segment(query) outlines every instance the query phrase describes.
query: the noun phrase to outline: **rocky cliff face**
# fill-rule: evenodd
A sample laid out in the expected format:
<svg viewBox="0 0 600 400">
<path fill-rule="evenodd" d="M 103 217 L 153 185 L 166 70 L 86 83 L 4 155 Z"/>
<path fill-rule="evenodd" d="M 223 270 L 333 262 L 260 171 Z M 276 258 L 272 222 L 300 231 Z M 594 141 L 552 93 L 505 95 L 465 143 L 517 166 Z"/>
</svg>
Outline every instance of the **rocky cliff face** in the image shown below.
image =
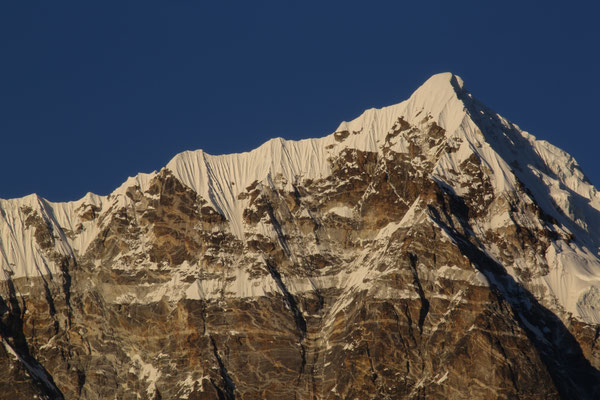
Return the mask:
<svg viewBox="0 0 600 400">
<path fill-rule="evenodd" d="M 599 323 L 600 319 L 600 197 L 568 154 L 535 138 L 484 107 L 466 92 L 459 77 L 442 73 L 431 78 L 405 102 L 379 110 L 369 110 L 326 138 L 292 142 L 276 139 L 249 153 L 214 157 L 200 151 L 182 153 L 160 171 L 131 178 L 107 198 L 91 194 L 73 203 L 52 203 L 33 195 L 22 199 L 0 200 L 0 261 L 4 274 L 0 286 L 0 399 L 140 399 L 592 399 L 600 397 Z"/>
</svg>

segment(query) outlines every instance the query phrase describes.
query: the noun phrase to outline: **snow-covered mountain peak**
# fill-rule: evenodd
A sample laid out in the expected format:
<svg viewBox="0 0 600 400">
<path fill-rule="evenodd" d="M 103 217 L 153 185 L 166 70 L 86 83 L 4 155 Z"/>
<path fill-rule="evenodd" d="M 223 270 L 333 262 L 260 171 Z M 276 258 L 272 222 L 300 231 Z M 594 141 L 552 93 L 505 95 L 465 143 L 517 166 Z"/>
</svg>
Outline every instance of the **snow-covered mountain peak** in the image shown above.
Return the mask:
<svg viewBox="0 0 600 400">
<path fill-rule="evenodd" d="M 253 207 L 247 191 L 260 183 L 264 187 L 292 193 L 307 181 L 322 181 L 325 186 L 331 185 L 334 171 L 356 168 L 356 161 L 347 154 L 367 154 L 378 162 L 378 168 L 398 168 L 409 179 L 427 177 L 457 195 L 474 198 L 477 208 L 495 207 L 506 214 L 507 201 L 519 196 L 527 204 L 534 202 L 565 231 L 573 234 L 581 248 L 567 253 L 562 245 L 557 254 L 569 254 L 569 261 L 555 261 L 561 266 L 553 269 L 558 275 L 548 274 L 549 286 L 566 309 L 576 315 L 580 293 L 587 291 L 591 284 L 600 288 L 600 275 L 591 267 L 589 275 L 571 274 L 579 277 L 575 296 L 564 290 L 559 275 L 586 263 L 596 265 L 600 236 L 600 195 L 585 178 L 572 157 L 544 141 L 539 141 L 487 108 L 467 92 L 463 80 L 452 73 L 440 73 L 429 78 L 406 101 L 378 109 L 369 109 L 350 121 L 342 122 L 334 132 L 325 137 L 293 141 L 280 138 L 271 139 L 252 151 L 237 154 L 211 155 L 201 150 L 183 152 L 175 156 L 164 168 L 224 218 L 224 224 L 237 239 L 244 240 L 249 232 L 243 214 Z M 63 228 L 72 233 L 60 237 L 60 254 L 83 253 L 97 236 L 114 211 L 132 206 L 132 190 L 145 193 L 159 174 L 154 172 L 131 177 L 108 196 L 89 195 L 77 201 L 66 203 L 52 203 L 36 197 L 0 201 L 0 207 L 4 212 L 4 223 L 1 227 L 2 267 L 15 276 L 30 276 L 44 260 L 31 238 L 31 231 L 24 222 L 32 211 L 39 214 L 50 227 L 58 232 Z M 511 220 L 507 218 L 491 218 L 486 229 Z M 266 223 L 254 231 L 267 235 L 272 234 Z M 101 215 L 100 225 L 89 217 Z M 553 262 L 563 256 L 555 255 L 548 262 Z M 22 226 L 16 236 L 14 226 Z M 486 204 L 476 203 L 482 199 L 488 199 Z M 580 315 L 592 313 L 586 309 Z M 595 313 L 590 319 L 600 319 Z M 351 215 L 352 209 L 343 213 Z"/>
<path fill-rule="evenodd" d="M 369 109 L 353 120 L 341 123 L 334 133 L 323 138 L 289 141 L 279 138 L 270 140 L 255 150 L 246 153 L 214 156 L 201 152 L 185 152 L 174 158 L 167 166 L 182 182 L 205 197 L 229 222 L 233 233 L 240 238 L 244 237 L 243 213 L 248 200 L 240 200 L 239 194 L 255 181 L 272 184 L 274 177 L 279 177 L 289 185 L 307 179 L 325 178 L 332 173 L 331 161 L 349 149 L 375 153 L 386 158 L 388 150 L 409 156 L 411 167 L 431 175 L 435 180 L 460 196 L 480 196 L 498 199 L 498 205 L 520 193 L 523 202 L 536 202 L 544 213 L 554 218 L 565 231 L 573 233 L 582 247 L 568 252 L 560 243 L 557 257 L 551 250 L 547 256 L 552 272 L 544 278 L 550 290 L 567 311 L 589 320 L 600 320 L 599 316 L 588 310 L 589 304 L 580 300 L 590 287 L 600 287 L 600 275 L 593 266 L 588 274 L 579 274 L 579 265 L 598 264 L 597 255 L 600 233 L 600 195 L 585 178 L 571 156 L 544 141 L 539 141 L 482 104 L 467 92 L 463 79 L 451 73 L 440 73 L 429 78 L 406 101 L 379 109 Z M 479 179 L 487 186 L 486 193 L 472 179 L 469 171 L 475 164 L 484 173 Z M 565 287 L 560 274 L 569 274 L 576 282 Z M 424 162 L 434 165 L 430 172 L 423 171 Z M 496 229 L 497 218 L 489 222 L 491 229 Z M 431 132 L 436 132 L 435 144 L 428 144 L 432 139 Z M 523 195 L 521 191 L 523 185 L 529 195 Z M 414 154 L 415 143 L 421 153 Z"/>
<path fill-rule="evenodd" d="M 444 96 L 445 92 L 448 96 L 453 96 L 457 90 L 464 90 L 464 82 L 462 78 L 450 72 L 445 72 L 433 75 L 422 84 L 414 93 L 411 97 L 417 95 L 424 93 L 437 97 Z"/>
<path fill-rule="evenodd" d="M 439 125 L 450 132 L 454 131 L 460 124 L 465 115 L 463 102 L 459 98 L 459 94 L 465 93 L 463 80 L 459 77 L 451 73 L 443 73 L 434 75 L 422 84 L 410 97 L 407 102 L 405 113 L 409 120 L 416 116 L 420 111 L 425 111 L 430 114 Z"/>
<path fill-rule="evenodd" d="M 277 398 L 407 397 L 447 398 L 460 390 L 466 397 L 559 398 L 597 399 L 600 360 L 597 356 L 600 316 L 600 196 L 570 155 L 520 129 L 470 96 L 459 76 L 444 72 L 428 79 L 407 100 L 391 106 L 366 110 L 325 137 L 295 141 L 273 138 L 254 150 L 238 154 L 211 155 L 201 150 L 180 152 L 162 170 L 131 177 L 106 197 L 90 193 L 76 201 L 55 204 L 35 195 L 0 202 L 0 363 L 8 366 L 0 376 L 0 387 L 40 387 L 53 398 L 197 398 L 258 398 L 268 393 Z M 357 366 L 350 380 L 328 367 L 331 363 Z M 256 376 L 280 376 L 260 383 Z M 20 398 L 35 398 L 26 391 Z"/>
<path fill-rule="evenodd" d="M 368 109 L 358 117 L 350 121 L 344 121 L 337 127 L 336 132 L 358 132 L 367 127 L 382 127 L 390 122 L 394 122 L 400 117 L 414 124 L 418 123 L 426 116 L 449 132 L 454 131 L 460 124 L 465 115 L 465 107 L 463 102 L 459 97 L 464 95 L 471 97 L 465 91 L 463 79 L 456 75 L 448 72 L 434 75 L 427 80 L 406 100 L 400 103 L 378 109 Z"/>
</svg>

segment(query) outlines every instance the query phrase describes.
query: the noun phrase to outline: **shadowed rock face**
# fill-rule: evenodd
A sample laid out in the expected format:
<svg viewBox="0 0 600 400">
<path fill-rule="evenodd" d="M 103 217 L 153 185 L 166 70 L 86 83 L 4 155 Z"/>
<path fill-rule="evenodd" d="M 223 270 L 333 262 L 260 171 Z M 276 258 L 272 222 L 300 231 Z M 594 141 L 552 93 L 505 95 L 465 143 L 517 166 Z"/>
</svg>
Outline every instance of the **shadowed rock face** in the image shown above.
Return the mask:
<svg viewBox="0 0 600 400">
<path fill-rule="evenodd" d="M 0 366 L 0 398 L 137 399 L 592 399 L 600 397 L 599 327 L 571 318 L 559 305 L 548 301 L 535 279 L 548 273 L 548 265 L 541 255 L 554 242 L 572 240 L 522 187 L 502 198 L 495 196 L 485 164 L 475 155 L 466 159 L 455 174 L 465 190 L 459 195 L 434 177 L 433 168 L 442 155 L 457 151 L 457 143 L 446 141 L 444 129 L 424 115 L 419 125 L 399 118 L 386 136 L 380 153 L 348 148 L 329 160 L 331 175 L 291 182 L 276 176 L 240 189 L 238 198 L 247 202 L 243 212 L 244 238 L 232 234 L 227 219 L 204 197 L 179 181 L 167 168 L 154 176 L 145 189 L 134 185 L 126 189 L 127 204 L 103 209 L 92 205 L 81 208 L 81 221 L 98 226 L 98 234 L 83 251 L 67 255 L 57 250 L 57 227 L 35 209 L 22 210 L 27 226 L 48 263 L 60 264 L 60 273 L 10 279 L 0 282 Z M 482 222 L 506 211 L 511 222 L 498 226 Z M 361 131 L 340 131 L 333 136 L 340 145 Z M 400 139 L 407 143 L 407 152 L 393 150 Z M 517 280 L 506 269 L 518 264 Z"/>
</svg>

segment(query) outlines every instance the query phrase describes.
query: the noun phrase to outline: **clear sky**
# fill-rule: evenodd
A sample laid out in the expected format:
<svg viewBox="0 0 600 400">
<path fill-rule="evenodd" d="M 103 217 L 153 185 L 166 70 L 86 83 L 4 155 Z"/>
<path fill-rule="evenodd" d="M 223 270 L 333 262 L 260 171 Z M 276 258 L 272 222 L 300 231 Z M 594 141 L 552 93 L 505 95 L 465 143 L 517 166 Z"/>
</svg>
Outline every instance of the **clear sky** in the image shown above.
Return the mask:
<svg viewBox="0 0 600 400">
<path fill-rule="evenodd" d="M 323 136 L 332 132 L 342 120 L 350 120 L 368 108 L 389 105 L 405 100 L 431 74 L 450 71 L 461 76 L 470 92 L 493 109 L 541 139 L 545 139 L 573 154 L 594 184 L 600 185 L 600 128 L 597 122 L 600 104 L 600 6 L 591 1 L 420 1 L 300 1 L 96 1 L 3 1 L 0 6 L 0 198 L 18 197 L 35 192 L 53 201 L 76 200 L 89 191 L 107 195 L 129 176 L 160 169 L 179 151 L 201 149 L 213 154 L 247 151 L 276 136 L 292 139 Z"/>
</svg>

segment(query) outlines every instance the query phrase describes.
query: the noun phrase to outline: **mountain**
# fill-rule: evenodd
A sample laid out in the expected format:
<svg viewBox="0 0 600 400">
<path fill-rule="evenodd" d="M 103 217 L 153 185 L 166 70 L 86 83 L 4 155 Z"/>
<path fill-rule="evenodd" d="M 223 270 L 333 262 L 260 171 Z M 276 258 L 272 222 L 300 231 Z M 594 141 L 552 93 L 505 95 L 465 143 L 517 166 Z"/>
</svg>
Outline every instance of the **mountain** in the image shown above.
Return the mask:
<svg viewBox="0 0 600 400">
<path fill-rule="evenodd" d="M 600 195 L 569 154 L 523 131 L 473 98 L 457 75 L 446 73 L 432 76 L 407 101 L 380 109 L 370 109 L 324 138 L 293 141 L 277 138 L 248 153 L 214 156 L 199 150 L 179 154 L 160 171 L 132 177 L 108 196 L 87 195 L 76 202 L 52 203 L 36 195 L 0 201 L 0 336 L 0 399 L 140 399 L 600 399 Z"/>
</svg>

